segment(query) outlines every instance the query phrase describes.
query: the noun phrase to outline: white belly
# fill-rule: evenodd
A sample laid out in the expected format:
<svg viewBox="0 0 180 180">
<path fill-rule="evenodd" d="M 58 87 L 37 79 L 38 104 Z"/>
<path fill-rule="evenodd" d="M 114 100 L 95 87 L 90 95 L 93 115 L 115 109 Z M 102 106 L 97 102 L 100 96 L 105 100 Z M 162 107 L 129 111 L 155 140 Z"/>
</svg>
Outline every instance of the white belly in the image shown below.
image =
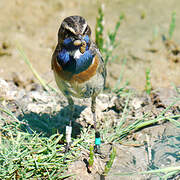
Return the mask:
<svg viewBox="0 0 180 180">
<path fill-rule="evenodd" d="M 98 95 L 103 88 L 104 86 L 103 81 L 99 81 L 103 83 L 98 83 L 98 79 L 101 78 L 99 74 L 94 75 L 91 79 L 83 83 L 73 82 L 75 83 L 70 83 L 61 79 L 56 73 L 54 73 L 56 82 L 58 86 L 58 87 L 62 92 L 65 96 L 68 95 L 73 96 L 79 98 L 88 98 L 92 96 L 93 94 L 96 95 L 96 94 Z"/>
</svg>

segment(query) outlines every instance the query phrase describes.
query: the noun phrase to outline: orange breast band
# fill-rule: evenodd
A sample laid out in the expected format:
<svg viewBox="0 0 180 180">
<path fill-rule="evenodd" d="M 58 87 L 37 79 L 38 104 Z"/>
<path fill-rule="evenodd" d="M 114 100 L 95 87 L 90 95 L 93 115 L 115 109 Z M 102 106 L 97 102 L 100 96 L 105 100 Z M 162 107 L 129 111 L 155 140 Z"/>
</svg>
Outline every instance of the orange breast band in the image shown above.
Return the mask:
<svg viewBox="0 0 180 180">
<path fill-rule="evenodd" d="M 60 77 L 62 79 L 66 81 L 72 82 L 76 82 L 81 83 L 85 82 L 95 75 L 96 73 L 96 72 L 99 62 L 98 56 L 96 55 L 93 60 L 93 64 L 90 65 L 88 69 L 78 74 L 73 74 L 70 72 L 66 71 L 65 72 L 59 64 L 56 59 L 53 59 L 52 66 L 53 64 L 53 69 Z"/>
</svg>

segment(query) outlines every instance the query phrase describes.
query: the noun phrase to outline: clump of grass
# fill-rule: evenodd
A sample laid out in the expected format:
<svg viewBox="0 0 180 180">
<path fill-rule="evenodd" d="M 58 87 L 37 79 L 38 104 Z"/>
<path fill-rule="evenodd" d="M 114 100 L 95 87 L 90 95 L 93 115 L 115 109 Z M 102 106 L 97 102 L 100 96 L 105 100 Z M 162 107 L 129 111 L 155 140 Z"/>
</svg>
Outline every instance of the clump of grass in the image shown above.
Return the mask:
<svg viewBox="0 0 180 180">
<path fill-rule="evenodd" d="M 112 152 L 111 152 L 109 161 L 106 163 L 103 175 L 106 176 L 107 176 L 107 175 L 109 172 L 113 164 L 114 160 L 116 156 L 116 150 L 114 146 L 112 149 Z"/>
<path fill-rule="evenodd" d="M 93 138 L 94 134 L 92 129 L 91 131 L 90 128 L 91 127 L 82 129 L 81 136 L 74 139 L 70 150 L 66 153 L 64 153 L 65 147 L 63 143 L 63 135 L 57 132 L 49 137 L 39 134 L 31 129 L 26 122 L 24 118 L 24 122 L 20 121 L 11 111 L 4 107 L 5 108 L 0 108 L 0 120 L 4 122 L 4 125 L 0 129 L 0 140 L 1 144 L 0 149 L 0 179 L 17 179 L 17 177 L 20 179 L 38 178 L 55 179 L 61 179 L 69 177 L 75 174 L 67 174 L 69 164 L 73 162 L 78 159 L 80 152 L 84 149 L 89 149 L 89 143 Z M 90 157 L 89 164 L 92 168 L 94 159 L 93 146 L 90 146 Z M 3 117 L 4 113 L 12 119 L 10 121 Z"/>
<path fill-rule="evenodd" d="M 109 61 L 114 61 L 117 57 L 118 56 L 114 56 L 113 53 L 116 48 L 118 45 L 117 41 L 116 43 L 117 33 L 120 27 L 121 22 L 124 18 L 124 14 L 120 15 L 119 19 L 116 23 L 114 30 L 115 31 L 109 32 L 108 31 L 107 40 L 104 40 L 107 38 L 104 38 L 104 15 L 102 5 L 98 10 L 98 16 L 96 22 L 95 35 L 96 39 L 95 40 L 98 47 L 102 53 L 104 58 L 105 64 L 105 66 L 108 62 Z"/>
<path fill-rule="evenodd" d="M 146 70 L 146 79 L 145 90 L 148 95 L 150 95 L 152 89 L 151 80 L 150 74 L 150 70 L 148 67 Z"/>
<path fill-rule="evenodd" d="M 90 145 L 90 152 L 89 156 L 88 167 L 92 167 L 94 162 L 94 146 L 92 145 Z"/>
<path fill-rule="evenodd" d="M 18 120 L 10 111 L 5 109 L 0 109 L 5 113 L 11 116 L 16 121 L 9 122 L 2 116 L 0 114 L 0 119 L 4 121 L 4 125 L 1 129 L 1 135 L 0 158 L 0 179 L 26 179 L 33 178 L 62 179 L 73 175 L 65 174 L 69 163 L 73 161 L 77 155 L 77 149 L 72 148 L 70 152 L 65 155 L 63 152 L 64 148 L 62 144 L 59 144 L 63 136 L 57 133 L 48 138 L 41 136 L 34 132 L 33 134 L 28 133 L 21 130 L 21 126 L 23 123 Z"/>
<path fill-rule="evenodd" d="M 108 126 L 108 131 L 111 133 L 107 136 L 106 137 L 106 141 L 109 142 L 114 142 L 121 141 L 131 133 L 135 132 L 139 130 L 148 126 L 163 122 L 168 121 L 175 125 L 175 126 L 179 128 L 180 126 L 180 124 L 176 119 L 180 118 L 180 114 L 174 115 L 165 116 L 165 113 L 177 103 L 177 101 L 180 101 L 180 99 L 177 98 L 176 100 L 160 113 L 156 118 L 152 119 L 149 120 L 148 115 L 149 114 L 144 114 L 142 118 L 143 119 L 138 119 L 133 123 L 125 127 L 123 127 L 123 123 L 124 123 L 128 115 L 127 104 L 125 107 L 123 112 L 123 116 L 120 122 L 122 122 L 118 125 L 117 125 L 115 129 L 113 128 L 109 128 Z M 108 133 L 107 131 L 106 133 Z M 103 134 L 102 132 L 101 134 Z M 128 101 L 127 102 L 128 104 Z M 105 140 L 105 137 L 104 138 Z"/>
<path fill-rule="evenodd" d="M 173 34 L 175 29 L 176 23 L 176 12 L 174 12 L 176 11 L 172 12 L 170 25 L 169 26 L 168 38 L 171 39 L 172 39 Z"/>
</svg>

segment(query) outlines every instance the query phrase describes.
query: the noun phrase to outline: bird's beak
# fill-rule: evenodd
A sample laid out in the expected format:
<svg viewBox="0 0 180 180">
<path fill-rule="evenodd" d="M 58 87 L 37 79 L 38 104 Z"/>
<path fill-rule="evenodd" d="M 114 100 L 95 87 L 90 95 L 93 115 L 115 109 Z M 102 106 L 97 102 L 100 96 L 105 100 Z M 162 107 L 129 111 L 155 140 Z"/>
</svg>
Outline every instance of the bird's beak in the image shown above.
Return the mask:
<svg viewBox="0 0 180 180">
<path fill-rule="evenodd" d="M 86 43 L 82 36 L 80 35 L 79 34 L 78 38 L 79 39 L 74 41 L 74 46 L 81 46 L 85 44 Z"/>
<path fill-rule="evenodd" d="M 85 41 L 86 40 L 75 40 L 74 42 L 74 46 L 80 46 L 80 52 L 83 54 L 84 53 L 86 49 L 86 45 L 87 45 Z"/>
<path fill-rule="evenodd" d="M 82 45 L 82 41 L 78 39 L 79 40 L 76 40 L 73 42 L 74 46 L 81 46 Z"/>
<path fill-rule="evenodd" d="M 87 44 L 86 43 L 86 42 L 80 34 L 78 37 L 80 39 L 78 39 L 73 42 L 74 46 L 79 46 L 80 48 L 80 52 L 83 54 L 85 52 Z"/>
</svg>

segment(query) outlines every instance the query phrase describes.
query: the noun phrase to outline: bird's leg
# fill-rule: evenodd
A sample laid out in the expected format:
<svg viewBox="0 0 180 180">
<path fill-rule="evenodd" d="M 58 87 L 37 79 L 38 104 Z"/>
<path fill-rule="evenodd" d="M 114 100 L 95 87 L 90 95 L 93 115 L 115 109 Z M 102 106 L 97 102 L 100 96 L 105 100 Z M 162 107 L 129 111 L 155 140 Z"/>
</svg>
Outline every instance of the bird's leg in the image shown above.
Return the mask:
<svg viewBox="0 0 180 180">
<path fill-rule="evenodd" d="M 72 140 L 71 141 L 72 127 L 72 121 L 74 109 L 74 104 L 73 99 L 69 96 L 66 98 L 68 99 L 69 109 L 69 115 L 70 113 L 69 118 L 70 118 L 69 121 L 70 121 L 68 126 L 66 126 L 66 143 L 67 141 L 66 149 L 66 153 L 70 148 L 71 144 Z"/>
<path fill-rule="evenodd" d="M 95 145 L 94 150 L 96 153 L 101 154 L 100 147 L 101 142 L 100 133 L 97 129 L 96 114 L 96 97 L 92 97 L 91 109 L 93 116 L 94 125 L 95 131 Z"/>
</svg>

